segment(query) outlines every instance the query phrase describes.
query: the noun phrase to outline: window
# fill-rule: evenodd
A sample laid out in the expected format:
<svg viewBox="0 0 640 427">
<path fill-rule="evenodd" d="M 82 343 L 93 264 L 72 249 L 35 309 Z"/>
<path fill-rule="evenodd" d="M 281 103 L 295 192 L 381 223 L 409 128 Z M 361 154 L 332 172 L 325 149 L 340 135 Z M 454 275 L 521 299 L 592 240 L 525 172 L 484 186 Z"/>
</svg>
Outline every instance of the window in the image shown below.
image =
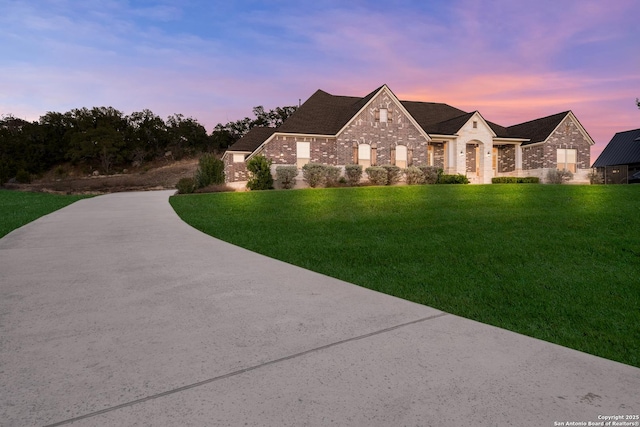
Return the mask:
<svg viewBox="0 0 640 427">
<path fill-rule="evenodd" d="M 358 147 L 358 164 L 362 165 L 363 169 L 367 168 L 367 167 L 371 166 L 371 148 L 369 144 L 359 144 Z"/>
<path fill-rule="evenodd" d="M 392 111 L 386 108 L 381 108 L 376 110 L 375 111 L 375 122 L 385 123 L 392 122 Z"/>
<path fill-rule="evenodd" d="M 297 154 L 297 168 L 303 168 L 301 167 L 310 162 L 310 142 L 296 142 Z"/>
<path fill-rule="evenodd" d="M 388 119 L 388 113 L 387 109 L 380 109 L 380 122 L 383 123 L 387 123 Z"/>
<path fill-rule="evenodd" d="M 478 122 L 477 121 L 473 121 L 473 128 L 476 129 L 477 129 L 478 125 Z"/>
<path fill-rule="evenodd" d="M 396 146 L 395 155 L 395 165 L 401 168 L 406 168 L 408 159 L 407 152 L 407 146 L 403 145 L 398 145 Z"/>
<path fill-rule="evenodd" d="M 577 149 L 557 149 L 557 168 L 561 170 L 564 169 L 573 173 L 577 172 L 576 171 L 577 155 Z"/>
<path fill-rule="evenodd" d="M 243 154 L 238 154 L 234 153 L 233 156 L 233 162 L 235 163 L 239 163 L 244 162 L 245 158 L 245 155 Z"/>
</svg>

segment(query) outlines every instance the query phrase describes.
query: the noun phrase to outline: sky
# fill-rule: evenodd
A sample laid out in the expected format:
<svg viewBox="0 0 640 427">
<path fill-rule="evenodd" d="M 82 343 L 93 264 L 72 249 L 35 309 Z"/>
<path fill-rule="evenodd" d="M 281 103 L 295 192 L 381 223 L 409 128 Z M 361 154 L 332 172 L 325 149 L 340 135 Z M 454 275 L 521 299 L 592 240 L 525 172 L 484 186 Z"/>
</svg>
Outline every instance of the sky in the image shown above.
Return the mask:
<svg viewBox="0 0 640 427">
<path fill-rule="evenodd" d="M 50 111 L 63 112 L 82 107 L 111 106 L 127 114 L 148 109 L 165 119 L 176 112 L 196 119 L 210 131 L 215 125 L 252 116 L 252 108 L 261 105 L 268 109 L 305 102 L 318 88 L 335 95 L 364 96 L 385 83 L 402 100 L 442 102 L 467 111 L 479 111 L 486 120 L 507 126 L 571 109 L 596 143 L 592 150 L 592 163 L 615 133 L 640 127 L 640 111 L 634 102 L 640 95 L 640 0 L 387 0 L 383 1 L 335 0 L 208 1 L 204 0 L 0 0 L 0 114 L 35 120 Z"/>
</svg>

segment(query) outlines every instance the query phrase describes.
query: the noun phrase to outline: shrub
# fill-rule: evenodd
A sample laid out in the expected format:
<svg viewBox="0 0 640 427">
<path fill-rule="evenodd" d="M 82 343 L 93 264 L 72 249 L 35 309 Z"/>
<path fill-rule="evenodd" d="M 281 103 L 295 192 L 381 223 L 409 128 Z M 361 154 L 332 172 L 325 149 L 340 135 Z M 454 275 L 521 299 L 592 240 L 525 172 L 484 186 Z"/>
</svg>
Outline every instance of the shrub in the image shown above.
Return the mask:
<svg viewBox="0 0 640 427">
<path fill-rule="evenodd" d="M 464 175 L 460 174 L 454 174 L 450 175 L 446 174 L 441 174 L 443 175 L 440 175 L 437 183 L 440 184 L 468 184 L 469 182 L 468 178 Z"/>
<path fill-rule="evenodd" d="M 386 185 L 388 182 L 388 175 L 387 171 L 384 167 L 378 166 L 372 166 L 365 169 L 365 171 L 368 177 L 369 182 L 374 185 Z"/>
<path fill-rule="evenodd" d="M 424 184 L 425 180 L 424 174 L 420 168 L 411 166 L 404 170 L 405 180 L 408 185 L 419 184 Z"/>
<path fill-rule="evenodd" d="M 386 170 L 387 174 L 387 180 L 386 185 L 392 185 L 400 181 L 401 175 L 401 168 L 397 166 L 393 165 L 380 165 Z"/>
<path fill-rule="evenodd" d="M 342 178 L 341 176 L 341 171 L 339 167 L 333 166 L 325 166 L 325 171 L 326 187 L 333 187 L 337 186 Z"/>
<path fill-rule="evenodd" d="M 553 184 L 561 184 L 572 179 L 573 177 L 573 173 L 567 170 L 552 169 L 547 172 L 547 182 Z"/>
<path fill-rule="evenodd" d="M 526 183 L 539 183 L 539 177 L 512 177 L 504 176 L 502 177 L 496 177 L 492 178 L 492 183 L 495 184 Z"/>
<path fill-rule="evenodd" d="M 302 167 L 303 175 L 303 179 L 308 183 L 310 187 L 314 188 L 320 185 L 323 185 L 326 179 L 325 165 L 317 163 L 307 163 Z"/>
<path fill-rule="evenodd" d="M 23 169 L 21 169 L 17 171 L 16 176 L 15 178 L 18 183 L 22 183 L 25 184 L 31 183 L 31 174 L 27 171 Z"/>
<path fill-rule="evenodd" d="M 345 166 L 345 177 L 349 185 L 355 186 L 359 184 L 362 177 L 362 166 L 357 164 L 350 164 Z"/>
<path fill-rule="evenodd" d="M 223 161 L 219 159 L 212 154 L 205 154 L 199 161 L 199 167 L 194 176 L 196 188 L 203 188 L 213 184 L 224 184 L 224 165 Z"/>
<path fill-rule="evenodd" d="M 261 155 L 257 155 L 249 160 L 247 163 L 247 170 L 251 173 L 251 177 L 247 183 L 247 187 L 252 190 L 262 190 L 273 189 L 273 178 L 270 170 L 271 162 L 272 161 Z"/>
<path fill-rule="evenodd" d="M 8 181 L 10 176 L 10 171 L 8 162 L 5 161 L 0 159 L 0 185 L 2 185 Z"/>
<path fill-rule="evenodd" d="M 295 180 L 298 173 L 297 166 L 276 166 L 276 181 L 281 188 L 285 189 L 289 189 L 294 187 L 296 182 Z"/>
<path fill-rule="evenodd" d="M 419 169 L 423 172 L 424 178 L 424 184 L 436 184 L 443 172 L 443 170 L 434 166 L 419 166 Z"/>
<path fill-rule="evenodd" d="M 54 170 L 54 172 L 55 176 L 61 178 L 65 176 L 66 176 L 66 172 L 65 168 L 61 165 L 58 165 Z"/>
<path fill-rule="evenodd" d="M 194 178 L 187 177 L 185 178 L 181 178 L 176 185 L 176 189 L 177 189 L 179 194 L 190 194 L 194 192 L 196 188 L 196 183 Z"/>
<path fill-rule="evenodd" d="M 603 184 L 604 182 L 603 174 L 601 173 L 596 169 L 593 169 L 589 172 L 588 177 L 591 185 L 592 184 Z"/>
</svg>

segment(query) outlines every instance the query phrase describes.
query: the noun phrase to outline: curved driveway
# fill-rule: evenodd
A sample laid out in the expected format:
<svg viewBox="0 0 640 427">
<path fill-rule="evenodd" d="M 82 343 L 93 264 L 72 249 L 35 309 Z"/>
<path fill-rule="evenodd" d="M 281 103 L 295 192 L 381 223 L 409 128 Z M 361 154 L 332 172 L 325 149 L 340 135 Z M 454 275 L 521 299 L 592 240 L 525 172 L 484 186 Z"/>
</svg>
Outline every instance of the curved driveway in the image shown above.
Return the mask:
<svg viewBox="0 0 640 427">
<path fill-rule="evenodd" d="M 81 426 L 214 426 L 258 425 L 441 426 L 467 425 L 482 426 L 554 426 L 554 422 L 597 421 L 599 416 L 640 413 L 640 369 L 613 362 L 482 324 L 382 294 L 258 255 L 202 234 L 181 221 L 167 202 L 171 192 L 118 193 L 84 200 L 42 218 L 0 239 L 0 426 L 76 425 Z"/>
</svg>

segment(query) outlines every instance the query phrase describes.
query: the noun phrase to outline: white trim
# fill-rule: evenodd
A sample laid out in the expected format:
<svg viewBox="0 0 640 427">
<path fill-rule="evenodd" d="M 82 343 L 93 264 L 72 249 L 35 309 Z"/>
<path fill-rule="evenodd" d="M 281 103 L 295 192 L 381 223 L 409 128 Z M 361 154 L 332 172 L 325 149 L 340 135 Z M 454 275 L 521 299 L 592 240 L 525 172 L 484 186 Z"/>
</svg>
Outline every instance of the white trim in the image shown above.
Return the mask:
<svg viewBox="0 0 640 427">
<path fill-rule="evenodd" d="M 223 154 L 221 158 L 221 160 L 224 160 L 225 156 L 227 156 L 227 154 L 250 154 L 253 152 L 249 151 L 245 151 L 231 150 L 226 150 Z"/>
<path fill-rule="evenodd" d="M 530 139 L 518 138 L 517 138 L 516 138 L 495 137 L 494 139 L 493 137 L 494 142 L 498 142 L 502 144 L 511 144 L 516 145 L 521 144 L 524 142 L 530 141 Z"/>
<path fill-rule="evenodd" d="M 431 142 L 438 143 L 442 139 L 455 140 L 460 136 L 456 135 L 452 135 L 436 134 L 430 134 L 431 138 Z"/>
<path fill-rule="evenodd" d="M 525 148 L 537 146 L 542 145 L 547 143 L 547 142 L 546 138 L 544 141 L 534 143 L 523 145 L 520 146 L 524 149 Z"/>
<path fill-rule="evenodd" d="M 460 129 L 466 125 L 470 122 L 473 122 L 475 118 L 480 118 L 485 127 L 490 131 L 492 138 L 496 138 L 497 136 L 493 130 L 488 124 L 486 121 L 479 112 L 480 111 L 476 110 L 466 123 L 464 123 L 460 128 Z M 476 128 L 472 128 L 474 129 L 478 129 L 477 126 Z"/>
<path fill-rule="evenodd" d="M 387 93 L 396 105 L 405 115 L 423 137 L 429 142 L 432 138 L 426 132 L 416 121 L 413 117 L 406 109 L 402 104 L 395 94 L 390 90 L 386 84 L 384 84 L 359 111 L 357 111 L 343 127 L 336 133 L 335 137 L 337 137 L 347 128 L 352 124 L 361 113 L 367 109 L 377 96 L 378 97 L 386 89 Z"/>
</svg>

